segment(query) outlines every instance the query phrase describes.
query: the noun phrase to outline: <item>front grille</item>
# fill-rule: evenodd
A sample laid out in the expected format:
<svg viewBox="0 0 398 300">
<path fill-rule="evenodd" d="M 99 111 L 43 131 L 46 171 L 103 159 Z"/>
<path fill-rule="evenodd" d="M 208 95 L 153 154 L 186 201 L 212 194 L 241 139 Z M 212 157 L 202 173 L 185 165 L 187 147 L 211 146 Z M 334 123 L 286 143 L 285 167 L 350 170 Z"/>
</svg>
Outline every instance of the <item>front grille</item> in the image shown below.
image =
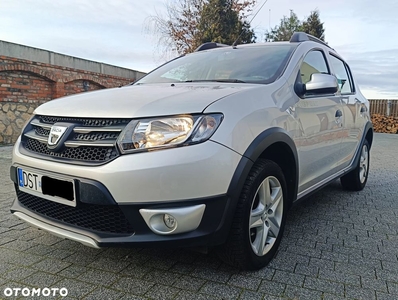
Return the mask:
<svg viewBox="0 0 398 300">
<path fill-rule="evenodd" d="M 80 163 L 101 164 L 107 162 L 119 156 L 120 154 L 116 146 L 116 142 L 123 128 L 129 123 L 129 119 L 80 118 L 46 116 L 37 115 L 31 121 L 25 129 L 22 136 L 22 146 L 27 150 L 27 154 L 38 155 L 44 158 L 45 157 L 67 161 L 69 163 L 82 164 Z M 65 138 L 63 137 L 62 145 L 55 150 L 52 150 L 47 147 L 47 142 L 51 128 L 55 123 L 67 123 L 69 127 L 72 125 L 73 129 Z"/>
<path fill-rule="evenodd" d="M 46 144 L 45 144 L 33 139 L 29 139 L 25 144 L 25 148 L 34 152 L 57 158 L 64 158 L 78 160 L 78 161 L 93 162 L 107 161 L 112 159 L 118 156 L 118 153 L 115 147 L 110 148 L 106 147 L 87 147 L 67 148 L 61 152 L 54 152 L 48 149 Z"/>
<path fill-rule="evenodd" d="M 25 208 L 40 215 L 62 223 L 74 226 L 82 229 L 109 234 L 126 236 L 134 234 L 134 231 L 130 223 L 128 222 L 123 213 L 117 205 L 108 205 L 108 206 L 80 203 L 75 207 L 73 207 L 50 201 L 17 190 L 18 199 L 21 205 Z"/>
<path fill-rule="evenodd" d="M 35 132 L 39 135 L 43 136 L 47 136 L 47 138 L 50 132 L 50 130 L 42 128 L 43 127 L 35 126 Z"/>
</svg>

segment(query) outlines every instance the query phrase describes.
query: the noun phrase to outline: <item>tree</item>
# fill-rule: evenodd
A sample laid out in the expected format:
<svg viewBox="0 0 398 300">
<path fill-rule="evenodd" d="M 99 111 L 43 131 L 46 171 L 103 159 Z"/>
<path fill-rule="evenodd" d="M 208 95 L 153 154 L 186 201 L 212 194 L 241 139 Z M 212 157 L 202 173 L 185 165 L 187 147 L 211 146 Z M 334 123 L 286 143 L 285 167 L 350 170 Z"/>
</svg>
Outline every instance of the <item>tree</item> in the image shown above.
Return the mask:
<svg viewBox="0 0 398 300">
<path fill-rule="evenodd" d="M 255 36 L 253 30 L 250 29 L 250 25 L 240 17 L 238 11 L 234 11 L 234 0 L 209 0 L 203 7 L 200 14 L 200 19 L 198 28 L 201 35 L 200 39 L 200 44 L 206 42 L 217 42 L 231 45 L 239 37 L 238 43 L 251 43 L 255 41 Z"/>
<path fill-rule="evenodd" d="M 166 11 L 164 16 L 158 13 L 147 20 L 147 30 L 155 34 L 158 38 L 158 48 L 162 48 L 163 52 L 176 51 L 179 55 L 195 51 L 194 50 L 203 43 L 211 41 L 215 42 L 232 44 L 241 32 L 240 43 L 247 43 L 255 41 L 255 36 L 246 19 L 251 10 L 257 0 L 179 0 L 176 2 L 170 2 L 166 4 Z"/>
<path fill-rule="evenodd" d="M 317 10 L 313 10 L 307 20 L 302 23 L 302 31 L 312 35 L 324 41 L 325 39 L 324 33 L 325 29 L 324 30 L 323 24 L 325 24 L 320 21 L 319 11 Z"/>
<path fill-rule="evenodd" d="M 197 30 L 200 16 L 200 10 L 202 9 L 204 0 L 179 0 L 176 2 L 170 2 L 166 3 L 165 15 L 161 14 L 157 12 L 156 15 L 149 17 L 146 22 L 147 31 L 153 32 L 158 39 L 158 48 L 161 48 L 161 53 L 166 53 L 170 51 L 176 51 L 180 54 L 193 51 L 197 47 L 199 31 Z"/>
<path fill-rule="evenodd" d="M 320 20 L 319 11 L 317 10 L 312 11 L 310 15 L 306 20 L 301 22 L 293 11 L 294 10 L 290 10 L 290 17 L 285 16 L 281 19 L 280 24 L 276 26 L 269 31 L 266 32 L 266 41 L 289 41 L 294 32 L 300 31 L 305 32 L 314 36 L 324 41 L 324 31 L 323 24 Z"/>
<path fill-rule="evenodd" d="M 270 32 L 266 31 L 266 40 L 269 41 L 289 41 L 293 33 L 297 31 L 300 31 L 302 23 L 301 22 L 293 11 L 294 10 L 290 10 L 290 15 L 289 17 L 285 16 L 281 19 L 279 27 L 278 25 L 273 28 Z"/>
</svg>

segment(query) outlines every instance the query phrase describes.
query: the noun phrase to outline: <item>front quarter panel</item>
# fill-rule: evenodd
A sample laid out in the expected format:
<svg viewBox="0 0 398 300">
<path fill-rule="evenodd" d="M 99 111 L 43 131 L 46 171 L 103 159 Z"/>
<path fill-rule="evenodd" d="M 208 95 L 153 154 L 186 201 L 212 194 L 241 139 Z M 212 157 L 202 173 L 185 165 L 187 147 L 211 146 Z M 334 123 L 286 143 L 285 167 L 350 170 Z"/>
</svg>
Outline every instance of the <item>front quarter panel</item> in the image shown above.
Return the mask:
<svg viewBox="0 0 398 300">
<path fill-rule="evenodd" d="M 295 120 L 288 112 L 288 108 L 293 104 L 292 89 L 289 89 L 284 79 L 280 79 L 276 82 L 269 85 L 259 85 L 259 87 L 248 90 L 224 98 L 214 103 L 207 108 L 204 112 L 217 112 L 221 111 L 225 116 L 220 126 L 210 140 L 220 143 L 244 156 L 244 154 L 254 139 L 267 129 L 274 128 L 281 128 L 288 133 L 293 140 L 300 136 L 299 124 Z"/>
</svg>

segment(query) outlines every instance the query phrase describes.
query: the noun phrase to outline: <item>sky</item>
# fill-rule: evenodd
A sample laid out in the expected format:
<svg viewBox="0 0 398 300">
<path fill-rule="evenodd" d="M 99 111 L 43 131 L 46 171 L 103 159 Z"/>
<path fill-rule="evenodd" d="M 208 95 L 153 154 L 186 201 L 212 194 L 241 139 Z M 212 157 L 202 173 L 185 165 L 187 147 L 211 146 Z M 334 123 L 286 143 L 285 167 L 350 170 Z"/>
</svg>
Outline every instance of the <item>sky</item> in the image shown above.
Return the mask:
<svg viewBox="0 0 398 300">
<path fill-rule="evenodd" d="M 177 0 L 61 0 L 0 0 L 0 40 L 29 46 L 145 72 L 147 72 L 173 57 L 162 55 L 157 45 L 157 38 L 148 28 L 148 17 L 164 12 L 166 1 L 172 2 Z M 257 42 L 263 42 L 265 31 L 279 23 L 281 18 L 293 10 L 302 21 L 314 10 L 318 8 L 325 30 L 325 40 L 347 61 L 362 92 L 368 99 L 398 99 L 398 19 L 395 15 L 398 11 L 398 0 L 301 0 L 268 0 L 251 24 L 257 36 Z M 264 0 L 258 0 L 254 12 L 262 5 Z"/>
</svg>

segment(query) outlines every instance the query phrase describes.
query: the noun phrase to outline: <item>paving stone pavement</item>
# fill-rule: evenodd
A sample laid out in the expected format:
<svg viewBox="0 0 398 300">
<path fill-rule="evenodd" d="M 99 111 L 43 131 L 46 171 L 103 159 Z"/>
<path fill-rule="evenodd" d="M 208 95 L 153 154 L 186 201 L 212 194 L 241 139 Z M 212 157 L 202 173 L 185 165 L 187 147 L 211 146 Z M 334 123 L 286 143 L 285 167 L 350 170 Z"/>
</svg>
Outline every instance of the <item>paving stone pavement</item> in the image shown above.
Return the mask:
<svg viewBox="0 0 398 300">
<path fill-rule="evenodd" d="M 9 178 L 9 168 L 11 164 L 11 147 L 0 147 L 0 299 L 13 299 L 4 295 L 5 288 L 23 287 L 38 288 L 53 287 L 69 289 L 67 299 L 286 299 L 304 300 L 319 299 L 398 299 L 398 162 L 397 157 L 398 135 L 376 134 L 371 154 L 371 172 L 366 188 L 360 192 L 343 191 L 338 180 L 295 207 L 289 213 L 285 233 L 278 254 L 268 267 L 255 272 L 243 272 L 221 263 L 214 253 L 206 255 L 183 249 L 93 249 L 72 241 L 62 239 L 31 227 L 12 216 L 9 211 L 14 195 L 13 186 Z"/>
</svg>

